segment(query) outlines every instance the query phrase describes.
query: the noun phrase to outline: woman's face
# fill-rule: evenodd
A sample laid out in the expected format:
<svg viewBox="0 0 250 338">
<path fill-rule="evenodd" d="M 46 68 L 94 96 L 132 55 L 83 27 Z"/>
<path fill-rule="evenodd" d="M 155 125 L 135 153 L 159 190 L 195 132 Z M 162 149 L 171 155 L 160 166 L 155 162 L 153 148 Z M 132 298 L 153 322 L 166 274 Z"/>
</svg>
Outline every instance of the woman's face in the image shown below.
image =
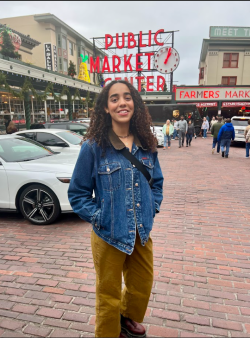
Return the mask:
<svg viewBox="0 0 250 338">
<path fill-rule="evenodd" d="M 119 124 L 128 123 L 131 119 L 133 115 L 134 111 L 134 103 L 129 89 L 125 84 L 121 83 L 116 83 L 111 87 L 109 91 L 108 98 L 106 113 L 109 113 L 112 119 L 112 123 Z"/>
</svg>

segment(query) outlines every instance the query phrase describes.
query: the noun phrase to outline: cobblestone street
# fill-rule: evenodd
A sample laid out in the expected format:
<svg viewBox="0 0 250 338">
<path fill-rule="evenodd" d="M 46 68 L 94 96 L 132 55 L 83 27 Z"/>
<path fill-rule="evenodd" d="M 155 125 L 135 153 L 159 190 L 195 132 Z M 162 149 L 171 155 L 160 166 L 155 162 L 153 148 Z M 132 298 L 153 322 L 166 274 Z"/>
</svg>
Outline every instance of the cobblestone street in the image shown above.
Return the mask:
<svg viewBox="0 0 250 338">
<path fill-rule="evenodd" d="M 245 150 L 243 146 L 230 147 L 229 159 L 211 153 L 212 139 L 210 135 L 207 139 L 193 139 L 191 147 L 178 148 L 178 141 L 173 141 L 171 149 L 164 150 L 159 147 L 159 157 L 164 177 L 164 198 L 160 213 L 156 217 L 152 236 L 154 243 L 154 258 L 155 278 L 151 296 L 144 322 L 149 337 L 250 337 L 250 159 L 245 158 Z M 56 224 L 41 227 L 29 224 L 20 214 L 0 214 L 0 337 L 83 337 L 94 336 L 95 310 L 95 273 L 91 254 L 90 239 L 91 225 L 80 220 L 76 215 L 63 215 Z"/>
</svg>

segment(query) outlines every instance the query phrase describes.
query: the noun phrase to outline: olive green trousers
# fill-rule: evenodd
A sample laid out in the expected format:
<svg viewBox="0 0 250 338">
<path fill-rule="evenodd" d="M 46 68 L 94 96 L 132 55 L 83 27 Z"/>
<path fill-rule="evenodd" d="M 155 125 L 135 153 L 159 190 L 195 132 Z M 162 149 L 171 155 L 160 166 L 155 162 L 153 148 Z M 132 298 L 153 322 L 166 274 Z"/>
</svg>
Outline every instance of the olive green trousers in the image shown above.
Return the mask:
<svg viewBox="0 0 250 338">
<path fill-rule="evenodd" d="M 138 232 L 137 231 L 135 245 L 133 253 L 129 255 L 120 251 L 107 243 L 100 238 L 92 230 L 91 237 L 91 242 L 93 258 L 96 272 L 96 314 L 95 337 L 119 337 L 121 331 L 120 318 L 120 314 L 137 322 L 142 322 L 146 311 L 151 292 L 153 281 L 153 246 L 151 237 L 144 247 L 142 246 L 140 240 Z M 122 291 L 122 274 L 123 274 L 125 286 Z"/>
</svg>

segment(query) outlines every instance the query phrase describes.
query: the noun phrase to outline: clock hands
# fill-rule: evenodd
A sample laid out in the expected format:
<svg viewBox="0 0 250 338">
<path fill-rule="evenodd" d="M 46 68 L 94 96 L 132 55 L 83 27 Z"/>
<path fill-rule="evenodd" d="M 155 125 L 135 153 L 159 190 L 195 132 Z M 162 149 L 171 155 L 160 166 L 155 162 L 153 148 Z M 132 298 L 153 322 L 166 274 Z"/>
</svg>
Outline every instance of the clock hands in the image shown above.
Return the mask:
<svg viewBox="0 0 250 338">
<path fill-rule="evenodd" d="M 169 58 L 171 55 L 172 48 L 169 48 L 168 51 L 168 53 L 166 58 L 164 62 L 164 64 L 167 64 L 167 62 Z"/>
</svg>

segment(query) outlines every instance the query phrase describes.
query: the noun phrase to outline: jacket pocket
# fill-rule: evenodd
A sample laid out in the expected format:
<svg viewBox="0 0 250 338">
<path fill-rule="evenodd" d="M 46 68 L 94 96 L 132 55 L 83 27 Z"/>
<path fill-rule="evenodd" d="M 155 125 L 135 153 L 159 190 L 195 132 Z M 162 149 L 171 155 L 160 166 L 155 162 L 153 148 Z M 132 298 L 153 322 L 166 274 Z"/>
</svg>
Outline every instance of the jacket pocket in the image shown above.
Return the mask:
<svg viewBox="0 0 250 338">
<path fill-rule="evenodd" d="M 142 157 L 141 161 L 148 171 L 150 174 L 152 178 L 153 174 L 153 170 L 154 166 L 153 162 L 150 158 L 146 159 L 143 159 Z"/>
<path fill-rule="evenodd" d="M 121 165 L 117 162 L 114 162 L 110 163 L 101 165 L 98 169 L 98 173 L 100 176 L 100 181 L 101 179 L 103 189 L 107 191 L 111 191 L 116 190 L 120 187 L 121 183 Z"/>
</svg>

